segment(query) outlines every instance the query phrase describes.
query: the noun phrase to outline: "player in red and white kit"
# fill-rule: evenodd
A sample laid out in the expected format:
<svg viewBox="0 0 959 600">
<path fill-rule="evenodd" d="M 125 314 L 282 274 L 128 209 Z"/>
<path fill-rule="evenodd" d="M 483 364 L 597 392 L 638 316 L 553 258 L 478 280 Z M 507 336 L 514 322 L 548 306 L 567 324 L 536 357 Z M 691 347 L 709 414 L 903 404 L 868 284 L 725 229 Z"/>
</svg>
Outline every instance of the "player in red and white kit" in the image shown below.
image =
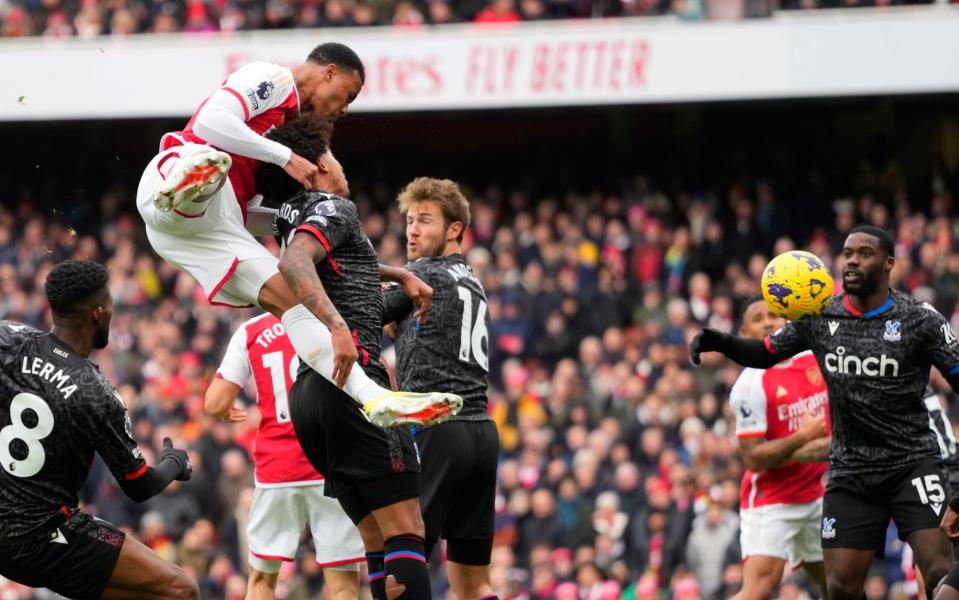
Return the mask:
<svg viewBox="0 0 959 600">
<path fill-rule="evenodd" d="M 256 387 L 260 422 L 254 445 L 255 480 L 256 488 L 247 531 L 250 572 L 247 600 L 272 599 L 282 561 L 293 561 L 303 527 L 309 525 L 314 542 L 317 562 L 324 570 L 324 577 L 332 600 L 357 599 L 360 564 L 366 561 L 362 540 L 352 522 L 335 499 L 324 497 L 324 479 L 308 462 L 297 440 L 290 418 L 288 395 L 294 381 L 299 361 L 282 324 L 273 315 L 264 314 L 244 322 L 232 336 L 215 378 L 206 393 L 205 411 L 212 416 L 233 422 L 245 421 L 246 413 L 234 404 L 245 383 L 252 377 Z"/>
<path fill-rule="evenodd" d="M 795 569 L 802 565 L 821 591 L 823 598 L 827 598 L 821 545 L 823 480 L 826 471 L 829 445 L 828 392 L 813 353 L 805 352 L 768 369 L 745 368 L 731 390 L 730 400 L 736 419 L 736 432 L 747 468 L 741 488 L 741 541 L 743 561 L 743 587 L 734 600 L 764 600 L 770 598 L 787 565 Z M 741 330 L 743 336 L 762 339 L 784 325 L 784 321 L 769 310 L 761 297 L 747 302 L 743 311 Z"/>
<path fill-rule="evenodd" d="M 417 413 L 436 404 L 443 406 L 458 402 L 449 395 L 402 397 L 370 380 L 361 369 L 351 369 L 359 355 L 350 332 L 336 327 L 327 315 L 314 315 L 299 302 L 279 273 L 277 260 L 253 235 L 271 235 L 274 211 L 256 206 L 256 175 L 262 162 L 275 164 L 308 189 L 321 187 L 323 176 L 316 161 L 295 154 L 285 145 L 263 136 L 299 115 L 301 111 L 332 120 L 344 114 L 362 87 L 365 70 L 358 56 L 349 48 L 336 42 L 317 45 L 305 63 L 292 68 L 261 62 L 250 63 L 233 72 L 213 94 L 202 103 L 183 131 L 163 135 L 160 152 L 144 170 L 137 192 L 137 203 L 151 246 L 164 259 L 192 276 L 203 288 L 211 304 L 234 307 L 258 306 L 284 320 L 299 319 L 292 343 L 313 369 L 343 388 L 346 393 L 365 406 L 375 399 L 383 417 L 376 424 L 391 425 L 392 413 Z M 415 277 L 386 276 L 401 282 L 419 304 L 428 303 L 428 287 Z"/>
</svg>

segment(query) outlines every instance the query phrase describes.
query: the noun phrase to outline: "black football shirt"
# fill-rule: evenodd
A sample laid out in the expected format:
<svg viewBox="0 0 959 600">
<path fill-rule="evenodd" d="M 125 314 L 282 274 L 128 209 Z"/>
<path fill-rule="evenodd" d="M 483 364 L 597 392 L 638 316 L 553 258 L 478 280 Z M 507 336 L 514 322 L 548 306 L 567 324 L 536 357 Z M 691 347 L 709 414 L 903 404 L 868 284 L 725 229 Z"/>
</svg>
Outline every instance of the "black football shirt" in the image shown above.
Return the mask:
<svg viewBox="0 0 959 600">
<path fill-rule="evenodd" d="M 146 471 L 147 466 L 133 437 L 130 419 L 120 395 L 92 362 L 76 354 L 52 334 L 7 321 L 0 321 L 0 541 L 49 537 L 56 526 L 77 510 L 79 490 L 87 477 L 95 453 L 99 453 L 117 480 L 137 478 Z"/>
<path fill-rule="evenodd" d="M 929 304 L 919 302 L 909 295 L 893 290 L 883 305 L 864 315 L 856 310 L 842 293 L 817 317 L 789 323 L 766 339 L 767 348 L 776 355 L 787 357 L 809 348 L 815 354 L 829 391 L 832 428 L 831 473 L 835 475 L 874 473 L 906 466 L 928 457 L 941 457 L 939 443 L 930 426 L 929 412 L 924 401 L 931 366 L 935 366 L 945 375 L 959 374 L 959 344 L 948 322 Z"/>
<path fill-rule="evenodd" d="M 464 398 L 464 407 L 454 420 L 490 420 L 487 408 L 487 378 L 489 366 L 488 317 L 487 302 L 483 286 L 467 264 L 461 253 L 443 257 L 423 257 L 404 266 L 430 286 L 434 293 L 427 318 L 420 325 L 413 316 L 414 306 L 400 286 L 392 286 L 384 292 L 386 307 L 384 322 L 396 322 L 397 385 L 400 390 L 419 392 L 435 391 L 458 394 Z"/>
<path fill-rule="evenodd" d="M 359 363 L 367 374 L 383 386 L 389 388 L 389 378 L 380 360 L 382 329 L 381 325 L 384 306 L 380 280 L 378 258 L 371 243 L 361 227 L 356 206 L 352 201 L 332 194 L 315 191 L 304 191 L 282 205 L 274 222 L 275 236 L 283 251 L 297 232 L 307 232 L 318 239 L 327 252 L 326 258 L 315 266 L 326 293 L 352 332 L 359 354 Z M 310 368 L 304 363 L 300 365 L 301 370 Z"/>
</svg>

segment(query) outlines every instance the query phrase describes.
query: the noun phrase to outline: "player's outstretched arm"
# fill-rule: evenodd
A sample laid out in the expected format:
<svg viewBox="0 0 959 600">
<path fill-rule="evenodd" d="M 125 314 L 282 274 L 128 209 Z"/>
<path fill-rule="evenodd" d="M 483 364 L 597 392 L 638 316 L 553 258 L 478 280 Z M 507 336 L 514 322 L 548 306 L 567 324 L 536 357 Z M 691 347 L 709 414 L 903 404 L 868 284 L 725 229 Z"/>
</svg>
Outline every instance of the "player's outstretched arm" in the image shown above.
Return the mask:
<svg viewBox="0 0 959 600">
<path fill-rule="evenodd" d="M 327 252 L 319 240 L 309 233 L 298 231 L 294 236 L 279 262 L 279 270 L 290 289 L 305 308 L 318 318 L 331 332 L 334 356 L 332 378 L 340 388 L 344 385 L 354 362 L 358 359 L 358 353 L 348 326 L 327 294 L 316 270 L 316 265 L 327 257 Z"/>
<path fill-rule="evenodd" d="M 186 451 L 174 448 L 170 438 L 164 438 L 160 460 L 155 467 L 147 467 L 143 474 L 131 479 L 118 479 L 121 488 L 128 497 L 137 502 L 141 502 L 150 498 L 161 492 L 174 480 L 188 481 L 192 473 L 192 466 Z"/>
<path fill-rule="evenodd" d="M 241 390 L 241 386 L 217 376 L 208 388 L 204 400 L 204 412 L 210 416 L 228 422 L 234 423 L 246 421 L 247 416 L 246 411 L 236 407 L 235 402 Z"/>
<path fill-rule="evenodd" d="M 380 264 L 379 269 L 381 281 L 394 282 L 401 284 L 405 294 L 417 309 L 414 318 L 421 322 L 425 321 L 430 308 L 433 295 L 433 289 L 413 273 L 401 268 Z"/>
<path fill-rule="evenodd" d="M 719 352 L 741 365 L 751 367 L 763 369 L 771 367 L 788 357 L 772 353 L 763 340 L 737 337 L 706 327 L 701 333 L 697 334 L 690 345 L 690 351 L 692 362 L 697 365 L 701 364 L 701 352 Z"/>
</svg>

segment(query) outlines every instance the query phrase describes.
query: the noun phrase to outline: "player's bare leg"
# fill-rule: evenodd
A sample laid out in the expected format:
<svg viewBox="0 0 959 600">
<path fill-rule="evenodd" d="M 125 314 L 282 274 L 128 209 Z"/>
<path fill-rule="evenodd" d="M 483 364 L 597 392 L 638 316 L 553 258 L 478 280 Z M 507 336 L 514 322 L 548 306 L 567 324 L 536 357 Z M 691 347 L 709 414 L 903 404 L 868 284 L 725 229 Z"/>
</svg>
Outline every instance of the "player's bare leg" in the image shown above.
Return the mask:
<svg viewBox="0 0 959 600">
<path fill-rule="evenodd" d="M 935 596 L 935 600 L 959 600 L 959 590 L 947 584 L 945 584 L 940 586 L 938 591 Z"/>
<path fill-rule="evenodd" d="M 941 581 L 937 589 L 935 589 L 935 600 L 959 600 L 959 562 L 952 569 L 945 579 Z"/>
<path fill-rule="evenodd" d="M 356 526 L 362 540 L 366 553 L 368 572 L 368 580 L 373 600 L 385 600 L 384 548 L 385 543 L 374 515 L 369 512 Z"/>
<path fill-rule="evenodd" d="M 327 591 L 327 598 L 330 600 L 357 600 L 359 593 L 359 573 L 351 564 L 348 570 L 340 570 L 334 567 L 323 569 L 324 580 Z"/>
<path fill-rule="evenodd" d="M 820 561 L 803 564 L 803 569 L 816 586 L 820 593 L 822 600 L 829 600 L 824 563 Z"/>
<path fill-rule="evenodd" d="M 828 593 L 830 600 L 857 600 L 863 596 L 865 580 L 876 551 L 871 549 L 835 548 L 823 548 L 825 570 Z"/>
<path fill-rule="evenodd" d="M 108 600 L 117 599 L 171 599 L 189 600 L 200 599 L 199 590 L 197 585 L 182 568 L 162 558 L 142 543 L 130 536 L 126 536 L 110 580 L 101 597 Z"/>
<path fill-rule="evenodd" d="M 952 567 L 952 559 L 953 551 L 952 544 L 940 529 L 930 529 L 916 530 L 907 536 L 907 541 L 913 550 L 916 567 L 921 571 L 926 589 L 926 596 L 931 598 L 939 584 Z"/>
<path fill-rule="evenodd" d="M 452 588 L 458 600 L 480 600 L 494 595 L 490 582 L 490 575 L 489 566 L 480 566 L 460 564 L 449 560 L 447 566 L 448 577 Z"/>
<path fill-rule="evenodd" d="M 743 587 L 733 598 L 733 600 L 767 600 L 772 597 L 772 593 L 782 578 L 786 564 L 785 560 L 777 557 L 760 555 L 750 555 L 745 561 L 743 568 Z"/>
<path fill-rule="evenodd" d="M 425 536 L 425 527 L 420 510 L 418 499 L 414 498 L 404 500 L 373 511 L 373 515 L 384 540 L 406 533 L 412 533 L 421 537 Z"/>
<path fill-rule="evenodd" d="M 274 573 L 267 573 L 251 567 L 249 570 L 248 584 L 248 588 L 246 600 L 274 600 L 276 587 L 278 578 L 278 572 Z"/>
<path fill-rule="evenodd" d="M 406 425 L 429 426 L 444 422 L 456 414 L 462 407 L 462 397 L 453 394 L 439 393 L 414 394 L 403 392 L 396 392 L 382 387 L 368 377 L 361 368 L 352 368 L 343 389 L 350 396 L 363 406 L 368 417 L 375 425 L 392 427 Z M 319 319 L 303 306 L 290 289 L 282 275 L 277 273 L 266 281 L 260 290 L 257 300 L 259 306 L 275 315 L 283 322 L 289 339 L 300 357 L 327 380 L 333 381 L 332 344 L 330 331 Z"/>
</svg>

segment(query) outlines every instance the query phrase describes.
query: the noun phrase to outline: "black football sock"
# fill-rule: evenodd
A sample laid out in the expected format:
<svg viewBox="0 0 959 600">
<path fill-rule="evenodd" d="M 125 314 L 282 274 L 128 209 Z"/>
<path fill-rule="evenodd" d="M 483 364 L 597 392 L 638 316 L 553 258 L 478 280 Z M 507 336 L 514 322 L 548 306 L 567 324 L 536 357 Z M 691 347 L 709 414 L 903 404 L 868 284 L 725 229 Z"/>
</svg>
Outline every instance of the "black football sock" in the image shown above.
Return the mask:
<svg viewBox="0 0 959 600">
<path fill-rule="evenodd" d="M 368 582 L 370 587 L 373 600 L 387 600 L 385 589 L 384 556 L 384 551 L 380 550 L 375 552 L 367 552 L 366 557 L 368 569 Z"/>
<path fill-rule="evenodd" d="M 431 587 L 426 563 L 424 542 L 423 538 L 414 534 L 402 534 L 386 540 L 385 546 L 384 571 L 387 579 L 386 584 L 386 594 L 387 600 L 395 600 L 399 598 L 406 600 L 431 600 Z"/>
</svg>

